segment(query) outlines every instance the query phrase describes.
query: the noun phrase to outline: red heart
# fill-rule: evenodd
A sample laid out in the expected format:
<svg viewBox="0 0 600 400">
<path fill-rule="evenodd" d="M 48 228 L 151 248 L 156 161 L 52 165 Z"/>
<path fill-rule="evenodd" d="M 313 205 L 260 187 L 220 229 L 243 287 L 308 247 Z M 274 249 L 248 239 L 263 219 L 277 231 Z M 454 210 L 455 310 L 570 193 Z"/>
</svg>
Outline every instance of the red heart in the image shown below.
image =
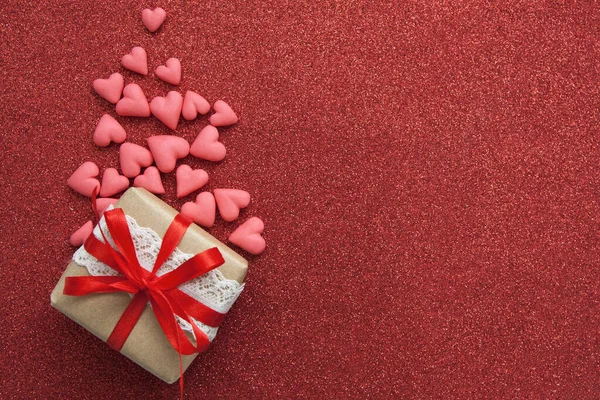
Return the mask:
<svg viewBox="0 0 600 400">
<path fill-rule="evenodd" d="M 137 46 L 132 49 L 130 54 L 125 55 L 122 57 L 121 64 L 126 68 L 134 72 L 144 75 L 148 75 L 147 56 L 146 51 L 141 47 Z"/>
<path fill-rule="evenodd" d="M 120 146 L 120 164 L 123 174 L 127 177 L 132 178 L 139 175 L 141 168 L 149 166 L 153 163 L 152 153 L 148 150 L 138 145 L 126 142 Z"/>
<path fill-rule="evenodd" d="M 164 81 L 173 85 L 178 85 L 181 80 L 181 64 L 178 58 L 171 58 L 166 61 L 165 65 L 161 65 L 156 68 L 155 73 L 158 78 Z"/>
<path fill-rule="evenodd" d="M 189 120 L 194 120 L 199 112 L 202 116 L 210 111 L 210 105 L 207 100 L 198 94 L 192 91 L 187 91 L 184 98 L 182 110 L 182 115 L 184 119 Z"/>
<path fill-rule="evenodd" d="M 171 129 L 175 130 L 177 127 L 182 108 L 183 100 L 181 94 L 171 90 L 166 97 L 156 96 L 158 97 L 153 98 L 150 104 L 150 109 L 153 115 Z"/>
<path fill-rule="evenodd" d="M 111 141 L 118 143 L 122 143 L 126 138 L 126 133 L 122 126 L 120 125 L 118 121 L 108 114 L 104 114 L 100 120 L 94 132 L 93 136 L 93 140 L 95 144 L 101 147 L 104 147 L 109 145 Z"/>
<path fill-rule="evenodd" d="M 211 125 L 216 126 L 225 126 L 235 124 L 238 120 L 237 116 L 228 104 L 221 100 L 218 100 L 213 106 L 215 113 L 209 119 Z"/>
<path fill-rule="evenodd" d="M 98 79 L 94 80 L 93 85 L 94 90 L 103 98 L 110 102 L 114 104 L 118 102 L 121 96 L 123 90 L 124 82 L 123 76 L 119 73 L 114 73 L 107 79 Z"/>
<path fill-rule="evenodd" d="M 266 248 L 266 243 L 264 239 L 261 235 L 264 229 L 264 224 L 262 220 L 256 217 L 252 217 L 245 222 L 240 226 L 229 236 L 228 240 L 232 243 L 238 246 L 252 254 L 256 255 L 261 253 Z"/>
<path fill-rule="evenodd" d="M 98 198 L 96 201 L 96 207 L 98 214 L 99 217 L 101 217 L 108 207 L 117 203 L 118 199 L 110 198 Z"/>
<path fill-rule="evenodd" d="M 209 192 L 202 192 L 198 194 L 195 202 L 187 202 L 182 206 L 181 213 L 189 217 L 201 226 L 210 227 L 214 225 L 216 212 L 215 201 L 213 195 Z"/>
<path fill-rule="evenodd" d="M 142 175 L 137 176 L 134 181 L 134 186 L 144 188 L 149 191 L 156 194 L 164 194 L 165 190 L 162 184 L 160 174 L 157 168 L 152 166 L 147 168 Z"/>
<path fill-rule="evenodd" d="M 206 127 L 201 130 L 191 147 L 190 152 L 193 156 L 203 159 L 216 162 L 224 159 L 226 155 L 226 148 L 222 143 L 218 141 L 219 135 L 217 128 L 208 124 Z"/>
<path fill-rule="evenodd" d="M 166 13 L 164 9 L 158 7 L 153 10 L 147 9 L 142 10 L 142 20 L 144 25 L 150 32 L 154 32 L 158 30 L 164 21 L 166 17 Z"/>
<path fill-rule="evenodd" d="M 99 173 L 98 167 L 95 163 L 88 161 L 79 166 L 67 181 L 68 185 L 77 192 L 85 196 L 91 197 L 94 189 L 100 190 L 100 182 L 95 178 Z"/>
<path fill-rule="evenodd" d="M 219 209 L 220 214 L 224 220 L 230 222 L 236 219 L 239 215 L 240 209 L 248 206 L 250 202 L 250 196 L 248 192 L 242 190 L 232 189 L 214 189 L 214 196 Z"/>
<path fill-rule="evenodd" d="M 128 188 L 130 183 L 128 178 L 124 176 L 119 174 L 115 168 L 109 168 L 104 171 L 102 179 L 102 184 L 100 192 L 100 196 L 107 197 L 123 191 Z"/>
<path fill-rule="evenodd" d="M 151 114 L 147 99 L 139 85 L 135 84 L 128 84 L 123 91 L 123 98 L 119 100 L 116 106 L 116 111 L 119 116 L 128 116 L 149 117 Z"/>
<path fill-rule="evenodd" d="M 88 221 L 70 236 L 70 243 L 74 246 L 81 246 L 93 231 L 93 225 L 92 221 Z"/>
<path fill-rule="evenodd" d="M 186 140 L 180 137 L 169 135 L 160 135 L 158 136 L 154 136 L 147 139 L 148 144 L 158 168 L 161 172 L 168 173 L 175 169 L 177 159 L 184 158 L 189 154 L 190 146 Z"/>
<path fill-rule="evenodd" d="M 190 166 L 186 165 L 182 165 L 176 170 L 177 192 L 177 197 L 180 198 L 185 196 L 191 193 L 205 185 L 208 181 L 209 178 L 207 172 L 201 169 L 192 170 Z"/>
</svg>

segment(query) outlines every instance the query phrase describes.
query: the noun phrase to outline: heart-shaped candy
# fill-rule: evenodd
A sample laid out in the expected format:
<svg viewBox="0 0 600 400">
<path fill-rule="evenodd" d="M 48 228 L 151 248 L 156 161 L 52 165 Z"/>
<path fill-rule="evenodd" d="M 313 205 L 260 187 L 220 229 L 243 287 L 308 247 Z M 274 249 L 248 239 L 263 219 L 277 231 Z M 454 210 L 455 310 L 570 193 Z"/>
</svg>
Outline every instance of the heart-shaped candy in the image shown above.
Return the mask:
<svg viewBox="0 0 600 400">
<path fill-rule="evenodd" d="M 102 184 L 100 192 L 100 196 L 106 197 L 111 196 L 118 193 L 123 191 L 128 188 L 130 183 L 128 178 L 122 175 L 114 168 L 109 168 L 104 171 L 102 179 Z"/>
<path fill-rule="evenodd" d="M 250 202 L 250 194 L 246 191 L 235 189 L 214 189 L 214 195 L 220 214 L 224 220 L 230 222 L 236 219 L 239 215 L 240 209 L 248 206 Z"/>
<path fill-rule="evenodd" d="M 155 73 L 158 78 L 164 81 L 173 85 L 178 85 L 181 80 L 181 64 L 178 58 L 171 58 L 166 61 L 165 65 L 161 65 L 156 68 Z"/>
<path fill-rule="evenodd" d="M 213 106 L 215 113 L 209 119 L 210 124 L 217 127 L 220 126 L 225 126 L 235 124 L 238 120 L 237 116 L 228 104 L 221 100 L 218 100 Z"/>
<path fill-rule="evenodd" d="M 149 167 L 153 162 L 152 153 L 147 149 L 141 146 L 131 143 L 125 142 L 120 147 L 120 164 L 123 174 L 127 177 L 132 178 L 138 176 L 142 167 Z"/>
<path fill-rule="evenodd" d="M 245 222 L 240 226 L 229 236 L 228 240 L 232 243 L 247 251 L 252 254 L 256 255 L 262 253 L 266 247 L 266 243 L 264 239 L 261 235 L 264 229 L 264 224 L 262 220 L 256 217 L 252 217 Z"/>
<path fill-rule="evenodd" d="M 128 84 L 123 91 L 123 98 L 119 100 L 116 106 L 116 112 L 121 116 L 127 116 L 150 117 L 150 108 L 147 99 L 139 85 L 135 84 Z"/>
<path fill-rule="evenodd" d="M 119 73 L 114 73 L 107 79 L 96 79 L 93 83 L 93 87 L 97 94 L 111 103 L 116 104 L 121 97 L 124 85 L 124 80 L 123 76 Z"/>
<path fill-rule="evenodd" d="M 190 154 L 196 157 L 210 161 L 218 162 L 224 159 L 226 155 L 226 149 L 224 145 L 218 141 L 219 135 L 217 128 L 211 125 L 208 125 L 202 129 L 190 148 Z"/>
<path fill-rule="evenodd" d="M 91 197 L 94 189 L 100 190 L 100 182 L 94 177 L 98 177 L 99 171 L 98 166 L 94 163 L 89 161 L 80 165 L 77 169 L 70 177 L 67 182 L 69 186 L 77 192 L 85 196 Z"/>
<path fill-rule="evenodd" d="M 154 136 L 147 139 L 148 144 L 158 168 L 161 172 L 168 173 L 175 169 L 177 159 L 186 157 L 189 153 L 190 145 L 186 140 L 180 137 L 169 135 L 160 135 L 158 136 Z"/>
<path fill-rule="evenodd" d="M 97 125 L 93 135 L 93 140 L 96 145 L 102 147 L 108 146 L 110 142 L 121 143 L 126 140 L 126 133 L 123 127 L 119 123 L 118 121 L 108 114 L 104 114 Z"/>
<path fill-rule="evenodd" d="M 147 9 L 142 10 L 142 21 L 144 25 L 150 32 L 154 32 L 158 30 L 164 21 L 166 17 L 166 13 L 164 9 L 158 7 L 153 10 Z"/>
<path fill-rule="evenodd" d="M 98 214 L 98 217 L 101 217 L 108 207 L 117 203 L 118 199 L 112 198 L 97 198 L 96 203 L 97 210 Z"/>
<path fill-rule="evenodd" d="M 187 91 L 184 98 L 182 110 L 182 115 L 184 119 L 189 120 L 194 120 L 199 112 L 202 116 L 210 111 L 210 105 L 207 100 L 198 94 L 192 91 Z"/>
<path fill-rule="evenodd" d="M 160 174 L 157 168 L 153 166 L 146 168 L 143 175 L 139 175 L 135 178 L 134 183 L 134 187 L 140 187 L 144 188 L 149 191 L 156 194 L 164 194 L 165 190 L 162 184 Z"/>
<path fill-rule="evenodd" d="M 215 201 L 213 195 L 209 192 L 202 192 L 198 194 L 195 202 L 187 202 L 182 206 L 181 213 L 189 217 L 201 226 L 210 227 L 214 225 L 216 212 Z"/>
<path fill-rule="evenodd" d="M 130 54 L 127 54 L 122 57 L 121 64 L 126 68 L 134 72 L 144 75 L 148 75 L 147 57 L 147 53 L 142 47 L 136 46 L 131 50 Z"/>
<path fill-rule="evenodd" d="M 70 236 L 70 243 L 74 246 L 81 246 L 93 231 L 93 225 L 92 221 L 88 221 Z"/>
<path fill-rule="evenodd" d="M 177 127 L 182 108 L 183 99 L 180 93 L 173 91 L 169 91 L 166 97 L 157 96 L 153 98 L 150 104 L 150 109 L 153 115 L 171 129 L 175 130 Z"/>
<path fill-rule="evenodd" d="M 192 170 L 190 166 L 184 164 L 184 165 L 179 166 L 176 172 L 177 190 L 177 197 L 180 198 L 185 196 L 191 193 L 205 185 L 208 181 L 209 178 L 207 172 L 201 169 Z"/>
</svg>

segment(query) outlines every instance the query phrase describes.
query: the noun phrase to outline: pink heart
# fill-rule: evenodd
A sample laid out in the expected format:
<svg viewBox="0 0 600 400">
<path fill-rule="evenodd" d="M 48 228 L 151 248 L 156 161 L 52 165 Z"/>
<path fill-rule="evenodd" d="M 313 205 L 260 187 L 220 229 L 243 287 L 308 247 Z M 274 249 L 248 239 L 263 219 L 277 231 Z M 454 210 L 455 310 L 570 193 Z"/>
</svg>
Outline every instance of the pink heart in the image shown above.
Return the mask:
<svg viewBox="0 0 600 400">
<path fill-rule="evenodd" d="M 206 127 L 201 130 L 191 147 L 190 152 L 193 156 L 203 159 L 216 162 L 224 159 L 226 155 L 226 149 L 224 145 L 218 141 L 219 135 L 217 128 L 208 124 Z"/>
<path fill-rule="evenodd" d="M 132 178 L 138 176 L 142 167 L 150 166 L 153 162 L 152 152 L 136 144 L 125 142 L 120 147 L 120 164 L 123 174 L 127 177 Z"/>
<path fill-rule="evenodd" d="M 128 178 L 124 176 L 119 174 L 115 168 L 109 168 L 104 171 L 102 179 L 102 184 L 100 192 L 100 196 L 107 197 L 123 191 L 128 188 L 130 183 Z"/>
<path fill-rule="evenodd" d="M 245 222 L 240 226 L 229 236 L 228 240 L 232 243 L 247 251 L 252 254 L 256 255 L 262 253 L 266 246 L 265 240 L 261 235 L 264 229 L 264 224 L 262 220 L 256 217 L 252 217 Z"/>
<path fill-rule="evenodd" d="M 122 57 L 121 64 L 126 68 L 134 72 L 144 75 L 148 75 L 147 57 L 147 53 L 142 47 L 136 46 L 131 50 L 130 54 L 125 55 Z"/>
<path fill-rule="evenodd" d="M 250 196 L 248 192 L 236 189 L 214 189 L 214 196 L 219 209 L 220 214 L 224 220 L 230 222 L 236 219 L 239 215 L 240 209 L 248 206 L 250 202 Z"/>
<path fill-rule="evenodd" d="M 88 221 L 70 236 L 70 243 L 74 246 L 81 246 L 93 231 L 93 225 L 92 221 Z"/>
<path fill-rule="evenodd" d="M 173 85 L 178 85 L 181 80 L 181 65 L 180 61 L 176 58 L 171 58 L 166 61 L 166 65 L 161 65 L 155 69 L 155 73 L 159 79 L 164 81 Z"/>
<path fill-rule="evenodd" d="M 121 116 L 127 116 L 150 117 L 150 108 L 147 99 L 139 85 L 135 84 L 129 84 L 124 88 L 123 93 L 124 97 L 117 102 L 116 107 L 116 112 Z"/>
<path fill-rule="evenodd" d="M 220 126 L 225 126 L 235 124 L 238 120 L 237 116 L 228 104 L 221 100 L 218 100 L 213 106 L 215 113 L 209 118 L 210 124 L 217 127 Z"/>
<path fill-rule="evenodd" d="M 187 91 L 184 98 L 182 110 L 182 115 L 184 119 L 189 120 L 194 120 L 199 112 L 202 116 L 210 111 L 210 105 L 207 100 L 198 94 L 192 91 Z"/>
<path fill-rule="evenodd" d="M 142 10 L 142 21 L 145 27 L 151 32 L 157 31 L 164 21 L 166 17 L 166 13 L 164 9 L 158 7 L 153 10 L 147 9 Z"/>
<path fill-rule="evenodd" d="M 153 98 L 150 104 L 150 109 L 153 115 L 171 129 L 175 130 L 177 127 L 182 108 L 183 99 L 180 93 L 173 91 L 169 91 L 166 97 L 157 96 Z"/>
<path fill-rule="evenodd" d="M 157 168 L 152 166 L 147 168 L 142 175 L 137 176 L 134 181 L 134 186 L 144 188 L 149 191 L 156 194 L 164 194 L 165 190 L 162 184 L 160 174 Z"/>
<path fill-rule="evenodd" d="M 98 217 L 101 217 L 108 207 L 117 203 L 118 199 L 112 198 L 97 198 L 96 203 L 96 208 L 98 213 Z"/>
<path fill-rule="evenodd" d="M 210 227 L 214 225 L 216 213 L 215 204 L 215 199 L 210 192 L 200 192 L 196 198 L 195 202 L 186 202 L 181 209 L 181 213 L 189 217 L 201 226 Z"/>
<path fill-rule="evenodd" d="M 93 85 L 94 90 L 103 98 L 110 102 L 114 104 L 118 102 L 121 96 L 123 90 L 124 82 L 123 76 L 119 73 L 114 73 L 107 79 L 98 79 L 94 80 Z"/>
<path fill-rule="evenodd" d="M 104 147 L 109 145 L 111 141 L 117 143 L 122 143 L 126 138 L 126 133 L 122 126 L 118 122 L 118 121 L 108 114 L 104 114 L 97 125 L 93 135 L 93 140 L 95 144 L 101 147 Z"/>
<path fill-rule="evenodd" d="M 189 153 L 190 145 L 186 140 L 180 137 L 169 135 L 160 135 L 158 136 L 154 136 L 147 139 L 148 144 L 158 168 L 161 172 L 168 173 L 175 169 L 177 159 L 186 157 Z"/>
<path fill-rule="evenodd" d="M 185 196 L 191 193 L 205 185 L 208 181 L 209 178 L 207 172 L 201 169 L 192 170 L 190 166 L 186 165 L 182 165 L 176 170 L 177 192 L 177 197 L 180 198 Z"/>
<path fill-rule="evenodd" d="M 70 177 L 67 182 L 69 186 L 77 192 L 85 196 L 91 197 L 94 189 L 100 190 L 100 182 L 95 178 L 99 173 L 98 167 L 95 163 L 88 161 L 80 165 L 77 169 Z"/>
</svg>

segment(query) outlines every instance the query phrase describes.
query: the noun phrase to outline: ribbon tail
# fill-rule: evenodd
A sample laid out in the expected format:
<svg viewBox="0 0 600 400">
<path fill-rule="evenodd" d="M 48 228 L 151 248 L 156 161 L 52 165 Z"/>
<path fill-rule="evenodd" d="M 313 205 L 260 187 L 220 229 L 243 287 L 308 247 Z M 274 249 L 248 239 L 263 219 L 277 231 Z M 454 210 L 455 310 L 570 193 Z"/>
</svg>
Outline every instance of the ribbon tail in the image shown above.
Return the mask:
<svg viewBox="0 0 600 400">
<path fill-rule="evenodd" d="M 137 292 L 117 323 L 107 341 L 108 345 L 115 350 L 120 351 L 137 322 L 147 304 L 148 298 L 145 292 Z"/>
</svg>

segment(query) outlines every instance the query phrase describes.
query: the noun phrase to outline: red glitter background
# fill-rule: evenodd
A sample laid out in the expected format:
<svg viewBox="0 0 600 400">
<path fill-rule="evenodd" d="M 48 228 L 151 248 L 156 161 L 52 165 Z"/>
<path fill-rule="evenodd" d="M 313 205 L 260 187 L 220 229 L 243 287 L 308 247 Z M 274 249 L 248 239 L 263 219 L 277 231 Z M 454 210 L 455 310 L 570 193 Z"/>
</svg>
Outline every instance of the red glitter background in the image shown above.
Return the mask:
<svg viewBox="0 0 600 400">
<path fill-rule="evenodd" d="M 91 399 L 177 398 L 179 388 L 160 382 L 49 306 L 49 294 L 73 253 L 67 237 L 90 217 L 89 201 L 68 188 L 65 181 L 81 162 L 93 159 L 102 169 L 118 166 L 118 147 L 96 148 L 91 135 L 101 115 L 115 109 L 92 92 L 91 81 L 121 71 L 126 81 L 139 83 L 150 98 L 172 89 L 151 74 L 147 78 L 122 70 L 118 60 L 137 44 L 148 50 L 150 71 L 171 57 L 181 58 L 184 78 L 178 90 L 196 90 L 212 102 L 223 98 L 239 113 L 240 123 L 220 131 L 229 157 L 217 165 L 190 158 L 184 161 L 209 172 L 210 186 L 248 189 L 254 200 L 241 219 L 256 215 L 265 219 L 268 248 L 262 256 L 252 257 L 246 290 L 228 317 L 210 351 L 200 356 L 186 374 L 186 398 L 542 398 L 591 399 L 600 397 L 599 334 L 599 73 L 600 5 L 594 3 L 530 2 L 484 5 L 479 2 L 409 2 L 393 6 L 353 1 L 160 1 L 156 4 L 134 1 L 10 1 L 0 4 L 0 128 L 1 159 L 0 236 L 1 398 Z M 143 144 L 149 135 L 171 133 L 155 119 L 119 118 L 133 143 Z M 141 26 L 141 9 L 157 4 L 168 10 L 167 22 L 153 36 Z M 208 121 L 205 117 L 193 122 L 182 122 L 176 134 L 191 141 Z M 167 175 L 165 200 L 178 208 L 192 197 L 176 200 L 174 174 Z M 240 223 L 219 221 L 211 233 L 222 239 Z"/>
</svg>

